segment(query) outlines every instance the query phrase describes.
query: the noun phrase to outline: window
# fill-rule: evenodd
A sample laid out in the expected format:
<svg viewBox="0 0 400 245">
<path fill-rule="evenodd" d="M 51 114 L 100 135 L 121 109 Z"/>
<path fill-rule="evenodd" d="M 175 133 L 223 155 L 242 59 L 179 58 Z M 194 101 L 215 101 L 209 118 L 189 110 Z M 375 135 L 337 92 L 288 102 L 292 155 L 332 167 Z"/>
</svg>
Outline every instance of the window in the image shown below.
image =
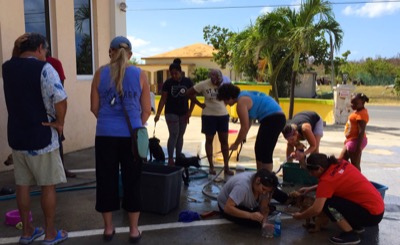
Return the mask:
<svg viewBox="0 0 400 245">
<path fill-rule="evenodd" d="M 93 75 L 93 60 L 92 43 L 91 10 L 91 0 L 74 0 L 75 29 L 76 60 L 77 68 L 77 75 Z"/>
<path fill-rule="evenodd" d="M 46 37 L 50 45 L 50 34 L 49 13 L 49 9 L 48 0 L 24 0 L 24 4 L 25 26 L 25 32 L 34 32 L 39 33 Z"/>
</svg>

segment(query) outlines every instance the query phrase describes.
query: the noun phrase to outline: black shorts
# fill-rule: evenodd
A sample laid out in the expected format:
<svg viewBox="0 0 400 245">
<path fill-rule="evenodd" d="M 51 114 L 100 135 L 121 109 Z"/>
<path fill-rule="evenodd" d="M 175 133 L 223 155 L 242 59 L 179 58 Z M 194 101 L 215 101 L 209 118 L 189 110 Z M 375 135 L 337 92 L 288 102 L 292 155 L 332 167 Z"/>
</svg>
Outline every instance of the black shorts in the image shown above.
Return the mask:
<svg viewBox="0 0 400 245">
<path fill-rule="evenodd" d="M 217 132 L 228 133 L 229 127 L 229 115 L 219 116 L 213 116 L 203 115 L 202 118 L 202 128 L 201 132 L 205 134 L 206 135 L 215 135 L 216 133 Z"/>
</svg>

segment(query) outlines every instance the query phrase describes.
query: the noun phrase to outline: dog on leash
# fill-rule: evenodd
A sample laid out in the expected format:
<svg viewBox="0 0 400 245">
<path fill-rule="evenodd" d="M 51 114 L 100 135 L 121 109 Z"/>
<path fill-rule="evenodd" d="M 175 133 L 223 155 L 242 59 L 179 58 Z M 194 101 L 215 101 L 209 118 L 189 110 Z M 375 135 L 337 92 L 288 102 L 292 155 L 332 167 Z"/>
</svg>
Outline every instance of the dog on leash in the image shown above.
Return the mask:
<svg viewBox="0 0 400 245">
<path fill-rule="evenodd" d="M 160 161 L 165 162 L 165 155 L 162 148 L 160 144 L 160 140 L 158 138 L 154 137 L 153 137 L 149 139 L 149 144 L 150 162 L 151 162 L 153 158 L 153 156 L 156 161 Z"/>
<path fill-rule="evenodd" d="M 329 221 L 329 219 L 323 211 L 319 214 L 311 218 L 307 219 L 305 224 L 303 224 L 303 227 L 306 228 L 309 233 L 315 233 L 321 231 L 321 229 L 327 226 Z M 289 197 L 293 206 L 299 208 L 299 212 L 303 212 L 304 211 L 313 205 L 315 198 L 310 196 L 305 195 L 297 191 L 294 191 L 289 194 Z"/>
<path fill-rule="evenodd" d="M 9 154 L 6 160 L 5 162 L 4 160 L 4 165 L 8 166 L 13 165 L 13 159 L 12 154 Z"/>
<path fill-rule="evenodd" d="M 201 160 L 199 156 L 187 157 L 183 156 L 185 155 L 180 155 L 182 156 L 176 158 L 176 160 L 175 165 L 178 166 L 184 167 L 184 171 L 182 173 L 182 178 L 185 185 L 186 186 L 190 185 L 189 184 L 189 173 L 188 168 L 191 166 L 198 168 L 200 168 L 201 167 L 199 162 Z"/>
</svg>

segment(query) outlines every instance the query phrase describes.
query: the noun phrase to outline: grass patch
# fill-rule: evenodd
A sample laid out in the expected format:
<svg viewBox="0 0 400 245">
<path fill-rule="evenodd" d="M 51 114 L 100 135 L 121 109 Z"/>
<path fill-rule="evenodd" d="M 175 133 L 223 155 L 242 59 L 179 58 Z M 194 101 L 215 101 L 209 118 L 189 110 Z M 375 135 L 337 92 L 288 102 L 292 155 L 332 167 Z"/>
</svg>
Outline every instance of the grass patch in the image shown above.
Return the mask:
<svg viewBox="0 0 400 245">
<path fill-rule="evenodd" d="M 355 93 L 363 93 L 370 98 L 369 104 L 380 105 L 396 105 L 400 106 L 400 96 L 397 96 L 393 88 L 388 88 L 385 86 L 367 86 L 361 85 L 359 86 L 355 86 Z M 320 95 L 326 94 L 332 92 L 330 85 L 319 85 L 317 91 L 318 89 L 317 94 Z"/>
</svg>

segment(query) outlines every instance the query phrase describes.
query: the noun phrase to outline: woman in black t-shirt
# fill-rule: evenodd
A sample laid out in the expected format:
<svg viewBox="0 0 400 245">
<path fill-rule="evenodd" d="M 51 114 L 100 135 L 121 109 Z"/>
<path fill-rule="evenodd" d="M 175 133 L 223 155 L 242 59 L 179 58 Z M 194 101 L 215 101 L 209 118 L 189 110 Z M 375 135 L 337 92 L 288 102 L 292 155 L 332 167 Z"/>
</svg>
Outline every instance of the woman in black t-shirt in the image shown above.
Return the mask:
<svg viewBox="0 0 400 245">
<path fill-rule="evenodd" d="M 157 122 L 165 104 L 165 112 L 164 112 L 169 132 L 169 136 L 167 145 L 168 157 L 168 165 L 172 166 L 175 165 L 173 155 L 175 150 L 176 157 L 180 157 L 182 153 L 183 143 L 183 137 L 192 111 L 194 107 L 195 103 L 191 101 L 189 108 L 189 99 L 185 94 L 188 89 L 193 86 L 193 82 L 188 78 L 183 76 L 180 64 L 180 60 L 174 61 L 169 68 L 171 78 L 167 79 L 163 84 L 161 97 L 158 106 L 156 115 L 153 121 Z"/>
</svg>

